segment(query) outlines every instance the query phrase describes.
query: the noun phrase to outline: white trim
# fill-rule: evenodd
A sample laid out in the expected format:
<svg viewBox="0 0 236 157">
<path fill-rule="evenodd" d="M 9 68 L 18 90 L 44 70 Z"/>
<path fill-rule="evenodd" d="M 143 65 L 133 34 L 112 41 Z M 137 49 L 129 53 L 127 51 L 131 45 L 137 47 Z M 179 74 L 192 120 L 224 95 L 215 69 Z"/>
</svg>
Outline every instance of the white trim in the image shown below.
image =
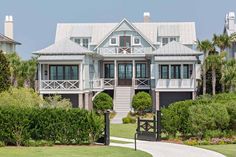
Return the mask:
<svg viewBox="0 0 236 157">
<path fill-rule="evenodd" d="M 115 36 L 111 37 L 110 36 L 109 42 L 109 46 L 118 46 L 119 40 L 117 36 L 113 37 Z M 112 38 L 113 39 L 116 39 L 116 43 L 114 44 L 111 43 Z"/>
<path fill-rule="evenodd" d="M 132 45 L 135 46 L 141 46 L 141 37 L 139 36 L 132 36 Z M 139 43 L 137 44 L 135 44 L 135 38 L 138 38 L 139 39 Z"/>
</svg>

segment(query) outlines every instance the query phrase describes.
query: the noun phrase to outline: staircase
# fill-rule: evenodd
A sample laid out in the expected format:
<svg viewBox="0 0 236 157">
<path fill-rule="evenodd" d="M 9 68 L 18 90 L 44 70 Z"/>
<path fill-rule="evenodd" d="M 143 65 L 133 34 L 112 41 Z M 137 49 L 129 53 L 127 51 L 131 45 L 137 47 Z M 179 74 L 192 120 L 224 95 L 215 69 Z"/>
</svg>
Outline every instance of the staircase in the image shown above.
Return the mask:
<svg viewBox="0 0 236 157">
<path fill-rule="evenodd" d="M 111 123 L 122 123 L 122 118 L 126 117 L 128 113 L 131 109 L 132 90 L 132 87 L 116 87 L 115 92 L 114 109 L 116 113 L 116 116 L 112 119 Z"/>
</svg>

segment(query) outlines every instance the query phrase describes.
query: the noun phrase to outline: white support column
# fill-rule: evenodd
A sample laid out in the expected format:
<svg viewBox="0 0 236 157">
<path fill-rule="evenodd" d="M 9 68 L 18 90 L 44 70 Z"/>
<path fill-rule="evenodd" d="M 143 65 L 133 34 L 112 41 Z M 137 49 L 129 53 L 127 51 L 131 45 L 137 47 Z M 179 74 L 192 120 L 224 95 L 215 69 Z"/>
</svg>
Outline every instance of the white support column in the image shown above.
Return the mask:
<svg viewBox="0 0 236 157">
<path fill-rule="evenodd" d="M 85 93 L 85 99 L 84 102 L 85 100 L 84 104 L 86 104 L 84 106 L 86 110 L 89 110 L 89 93 Z"/>
<path fill-rule="evenodd" d="M 79 85 L 81 91 L 82 89 L 83 91 L 83 65 L 81 62 L 79 65 L 79 75 L 80 87 Z"/>
<path fill-rule="evenodd" d="M 118 80 L 117 77 L 117 60 L 114 60 L 114 82 L 115 88 L 117 85 Z"/>
<path fill-rule="evenodd" d="M 183 70 L 184 72 L 183 64 L 181 64 L 181 79 L 183 79 Z"/>
<path fill-rule="evenodd" d="M 81 110 L 83 107 L 83 103 L 84 105 L 83 98 L 83 93 L 79 93 L 81 94 L 78 94 L 79 98 L 79 102 L 78 106 Z"/>
<path fill-rule="evenodd" d="M 160 108 L 160 92 L 158 91 L 157 90 L 155 96 L 156 94 L 156 100 L 155 98 L 156 102 L 156 110 L 158 110 L 159 112 Z"/>
<path fill-rule="evenodd" d="M 41 69 L 42 71 L 41 67 L 41 63 L 39 63 L 38 66 L 38 88 L 40 91 L 41 87 L 41 79 L 42 81 L 41 76 Z"/>
<path fill-rule="evenodd" d="M 132 63 L 133 67 L 132 65 L 132 73 L 133 73 L 132 78 L 133 82 L 132 80 L 132 86 L 135 87 L 135 75 L 136 75 L 135 71 L 136 73 L 135 68 L 135 60 L 133 60 Z"/>
<path fill-rule="evenodd" d="M 169 71 L 169 77 L 167 78 L 171 79 L 171 66 L 170 63 L 168 67 Z"/>
</svg>

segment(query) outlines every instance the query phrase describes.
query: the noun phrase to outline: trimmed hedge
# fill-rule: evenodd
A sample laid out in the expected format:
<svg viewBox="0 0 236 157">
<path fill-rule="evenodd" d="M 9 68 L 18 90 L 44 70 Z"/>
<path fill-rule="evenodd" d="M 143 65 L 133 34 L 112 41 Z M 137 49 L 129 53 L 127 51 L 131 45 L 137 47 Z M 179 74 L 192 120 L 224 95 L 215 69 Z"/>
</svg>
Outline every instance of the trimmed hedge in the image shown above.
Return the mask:
<svg viewBox="0 0 236 157">
<path fill-rule="evenodd" d="M 58 108 L 54 109 L 46 108 L 41 109 L 39 108 L 22 108 L 11 106 L 10 107 L 4 106 L 0 106 L 0 141 L 4 142 L 7 145 L 27 145 L 30 140 L 34 140 L 39 141 L 39 140 L 52 141 L 53 143 L 68 144 L 82 144 L 94 142 L 96 140 L 101 136 L 104 128 L 103 118 L 98 116 L 92 112 L 89 112 L 85 110 L 75 109 L 62 109 Z"/>
<path fill-rule="evenodd" d="M 108 109 L 112 109 L 113 105 L 113 101 L 111 96 L 104 92 L 99 93 L 94 99 L 93 102 L 93 106 L 96 111 L 101 111 L 103 112 Z"/>
<path fill-rule="evenodd" d="M 152 104 L 152 99 L 150 95 L 151 94 L 149 94 L 145 92 L 139 92 L 133 96 L 132 102 L 132 106 L 134 109 L 136 111 L 140 113 L 143 113 L 144 111 L 151 110 Z"/>
<path fill-rule="evenodd" d="M 202 138 L 206 136 L 207 132 L 216 130 L 225 131 L 229 132 L 231 130 L 236 131 L 236 93 L 225 93 L 212 96 L 207 95 L 205 96 L 201 96 L 195 100 L 189 100 L 177 102 L 172 104 L 166 108 L 161 109 L 162 115 L 162 121 L 163 131 L 169 135 L 176 136 L 178 132 L 185 137 L 189 136 L 194 136 Z"/>
</svg>

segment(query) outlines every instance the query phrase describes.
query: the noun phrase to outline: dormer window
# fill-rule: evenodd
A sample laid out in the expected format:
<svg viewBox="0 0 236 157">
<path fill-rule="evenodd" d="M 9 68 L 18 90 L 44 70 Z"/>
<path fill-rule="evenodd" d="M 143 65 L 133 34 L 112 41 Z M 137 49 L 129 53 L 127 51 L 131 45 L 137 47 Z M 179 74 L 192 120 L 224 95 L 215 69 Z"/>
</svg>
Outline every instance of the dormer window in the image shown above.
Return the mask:
<svg viewBox="0 0 236 157">
<path fill-rule="evenodd" d="M 141 44 L 141 40 L 140 37 L 137 36 L 133 38 L 133 45 L 140 45 Z"/>
<path fill-rule="evenodd" d="M 86 47 L 84 48 L 89 48 L 90 40 L 90 38 L 86 37 L 74 37 L 70 39 L 73 40 L 73 41 L 81 46 Z"/>
<path fill-rule="evenodd" d="M 112 37 L 111 39 L 110 37 L 110 45 L 113 46 L 118 44 L 117 39 L 116 37 Z"/>
</svg>

